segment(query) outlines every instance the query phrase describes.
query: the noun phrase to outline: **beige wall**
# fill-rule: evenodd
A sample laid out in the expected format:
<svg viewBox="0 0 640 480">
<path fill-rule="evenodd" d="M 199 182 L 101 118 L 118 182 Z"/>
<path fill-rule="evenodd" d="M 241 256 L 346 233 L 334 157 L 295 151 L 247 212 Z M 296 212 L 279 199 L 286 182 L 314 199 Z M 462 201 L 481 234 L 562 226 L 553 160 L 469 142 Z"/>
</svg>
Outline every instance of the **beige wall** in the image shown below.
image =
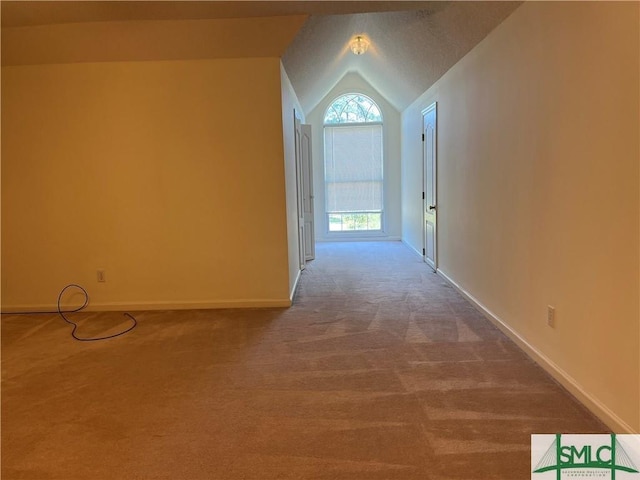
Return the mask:
<svg viewBox="0 0 640 480">
<path fill-rule="evenodd" d="M 422 249 L 420 201 L 422 158 L 420 142 L 413 140 L 421 128 L 421 109 L 438 100 L 438 213 L 439 269 L 510 331 L 539 361 L 617 431 L 640 431 L 639 354 L 639 80 L 638 3 L 578 2 L 572 3 L 526 2 L 403 113 L 403 238 L 415 248 Z M 556 329 L 546 325 L 546 305 L 556 306 Z"/>
<path fill-rule="evenodd" d="M 280 17 L 230 18 L 188 20 L 163 20 L 86 22 L 64 23 L 18 27 L 3 27 L 1 31 L 2 65 L 27 65 L 118 61 L 145 61 L 229 58 L 281 57 L 307 16 L 284 16 Z"/>
<path fill-rule="evenodd" d="M 81 283 L 89 290 L 94 308 L 145 308 L 214 306 L 288 305 L 289 282 L 279 58 L 176 61 L 124 62 L 2 67 L 2 308 L 52 306 L 60 289 L 69 282 Z M 96 269 L 105 268 L 107 283 L 96 283 Z"/>
<path fill-rule="evenodd" d="M 305 118 L 298 99 L 284 67 L 281 64 L 282 112 L 284 155 L 286 185 L 287 227 L 289 278 L 289 286 L 290 298 L 293 299 L 297 282 L 301 271 L 300 268 L 298 234 L 297 182 L 296 173 L 295 133 L 294 120 L 294 110 L 303 124 Z"/>
<path fill-rule="evenodd" d="M 313 172 L 315 203 L 315 222 L 316 240 L 323 241 L 363 239 L 382 240 L 399 240 L 401 233 L 400 154 L 400 113 L 378 92 L 357 73 L 350 72 L 339 81 L 307 116 L 308 123 L 312 125 L 313 143 Z M 374 234 L 334 233 L 329 236 L 325 208 L 324 165 L 324 116 L 327 108 L 339 96 L 348 93 L 361 93 L 367 95 L 377 103 L 381 110 L 384 124 L 383 135 L 384 187 L 384 204 L 385 230 L 382 235 Z"/>
</svg>

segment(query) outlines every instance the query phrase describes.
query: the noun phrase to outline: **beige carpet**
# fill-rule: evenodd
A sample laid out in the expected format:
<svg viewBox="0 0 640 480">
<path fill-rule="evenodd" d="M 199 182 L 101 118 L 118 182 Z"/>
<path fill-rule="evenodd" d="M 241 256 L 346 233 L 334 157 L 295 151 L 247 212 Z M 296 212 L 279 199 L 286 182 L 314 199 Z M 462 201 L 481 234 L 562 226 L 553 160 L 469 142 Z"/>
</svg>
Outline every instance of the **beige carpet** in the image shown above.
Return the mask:
<svg viewBox="0 0 640 480">
<path fill-rule="evenodd" d="M 399 242 L 318 244 L 317 257 L 303 273 L 294 306 L 287 310 L 227 310 L 136 313 L 140 325 L 124 337 L 96 343 L 76 342 L 69 335 L 71 327 L 55 316 L 2 317 L 2 479 L 222 479 L 360 479 L 507 480 L 530 479 L 530 433 L 607 432 L 606 428 Z M 79 335 L 106 333 L 127 320 L 119 314 L 77 314 L 71 318 L 82 319 Z"/>
</svg>

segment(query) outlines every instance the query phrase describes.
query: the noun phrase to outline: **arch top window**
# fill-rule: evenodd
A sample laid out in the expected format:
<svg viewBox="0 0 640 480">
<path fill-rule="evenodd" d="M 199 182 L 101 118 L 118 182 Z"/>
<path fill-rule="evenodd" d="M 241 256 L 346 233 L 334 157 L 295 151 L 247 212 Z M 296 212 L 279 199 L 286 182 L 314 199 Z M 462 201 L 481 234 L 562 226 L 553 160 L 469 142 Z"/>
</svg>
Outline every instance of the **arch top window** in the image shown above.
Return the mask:
<svg viewBox="0 0 640 480">
<path fill-rule="evenodd" d="M 348 123 L 382 123 L 382 116 L 380 110 L 376 103 L 370 98 L 361 94 L 346 94 L 337 98 L 329 107 L 326 112 L 324 119 L 325 125 Z"/>
<path fill-rule="evenodd" d="M 383 201 L 384 179 L 383 144 L 383 119 L 378 105 L 370 98 L 363 94 L 351 93 L 340 96 L 334 100 L 326 111 L 324 119 L 324 164 L 325 186 L 325 208 L 327 233 L 366 232 L 383 232 Z"/>
</svg>

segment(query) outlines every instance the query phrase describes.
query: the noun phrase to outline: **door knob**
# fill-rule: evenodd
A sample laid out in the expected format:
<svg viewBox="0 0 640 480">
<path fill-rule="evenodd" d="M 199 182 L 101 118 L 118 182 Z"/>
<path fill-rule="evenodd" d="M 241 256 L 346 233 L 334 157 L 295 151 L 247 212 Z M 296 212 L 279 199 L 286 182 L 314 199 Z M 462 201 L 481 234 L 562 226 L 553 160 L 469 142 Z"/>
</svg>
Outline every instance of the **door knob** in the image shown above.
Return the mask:
<svg viewBox="0 0 640 480">
<path fill-rule="evenodd" d="M 430 205 L 429 208 L 429 210 L 435 210 L 436 208 L 436 206 L 434 205 Z"/>
</svg>

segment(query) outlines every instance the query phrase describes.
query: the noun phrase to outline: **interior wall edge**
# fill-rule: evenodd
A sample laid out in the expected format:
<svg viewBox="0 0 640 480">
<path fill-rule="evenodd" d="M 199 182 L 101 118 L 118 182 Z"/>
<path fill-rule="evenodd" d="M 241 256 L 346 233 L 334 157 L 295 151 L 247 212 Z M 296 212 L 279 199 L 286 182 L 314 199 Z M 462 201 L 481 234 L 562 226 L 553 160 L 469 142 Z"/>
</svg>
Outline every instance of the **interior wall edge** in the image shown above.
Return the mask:
<svg viewBox="0 0 640 480">
<path fill-rule="evenodd" d="M 293 304 L 293 300 L 297 290 L 301 276 L 302 272 L 302 270 L 298 269 L 297 274 L 290 292 L 289 298 L 290 304 Z"/>
<path fill-rule="evenodd" d="M 616 433 L 623 434 L 636 434 L 640 433 L 618 416 L 601 401 L 596 397 L 588 392 L 581 384 L 528 341 L 506 321 L 495 314 L 469 293 L 448 274 L 438 267 L 437 273 L 455 289 L 493 324 L 515 343 L 522 351 L 549 374 L 568 391 L 585 407 Z"/>
<path fill-rule="evenodd" d="M 289 297 L 292 301 L 301 272 L 300 258 L 298 200 L 296 149 L 294 114 L 300 118 L 301 122 L 305 123 L 306 116 L 300 105 L 299 100 L 283 64 L 280 59 L 280 97 L 282 121 L 282 139 L 285 191 L 285 204 L 288 265 L 288 279 Z"/>
</svg>

